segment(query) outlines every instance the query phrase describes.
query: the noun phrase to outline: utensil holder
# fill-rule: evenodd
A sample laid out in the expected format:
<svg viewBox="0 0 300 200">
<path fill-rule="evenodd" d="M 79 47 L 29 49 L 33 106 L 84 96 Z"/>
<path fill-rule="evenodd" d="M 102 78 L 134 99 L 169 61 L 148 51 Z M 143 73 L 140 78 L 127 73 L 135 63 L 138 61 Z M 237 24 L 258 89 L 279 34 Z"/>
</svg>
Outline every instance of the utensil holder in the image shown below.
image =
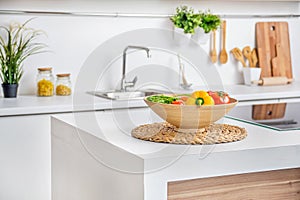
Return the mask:
<svg viewBox="0 0 300 200">
<path fill-rule="evenodd" d="M 251 85 L 252 83 L 253 82 L 258 81 L 260 78 L 261 72 L 261 68 L 253 68 L 245 67 L 243 68 L 244 84 L 247 85 Z"/>
</svg>

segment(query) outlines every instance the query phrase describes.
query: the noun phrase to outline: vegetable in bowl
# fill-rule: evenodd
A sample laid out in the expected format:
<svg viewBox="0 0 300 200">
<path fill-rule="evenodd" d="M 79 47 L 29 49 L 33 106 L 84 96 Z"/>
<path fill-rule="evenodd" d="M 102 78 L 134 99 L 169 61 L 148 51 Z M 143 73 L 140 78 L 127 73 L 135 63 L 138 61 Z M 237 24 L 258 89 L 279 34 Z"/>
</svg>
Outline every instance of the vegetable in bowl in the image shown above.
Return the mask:
<svg viewBox="0 0 300 200">
<path fill-rule="evenodd" d="M 174 101 L 179 100 L 179 98 L 175 96 L 159 95 L 152 95 L 154 96 L 150 96 L 146 99 L 152 102 L 159 103 L 170 104 Z"/>
<path fill-rule="evenodd" d="M 171 124 L 179 128 L 186 129 L 196 129 L 204 127 L 216 122 L 216 121 L 220 119 L 232 109 L 239 102 L 235 99 L 228 96 L 228 103 L 225 103 L 227 98 L 224 92 L 223 97 L 219 96 L 221 93 L 216 92 L 196 91 L 191 94 L 186 95 L 170 94 L 163 94 L 145 97 L 144 100 L 151 110 L 155 113 L 161 118 Z M 208 94 L 215 94 L 214 98 Z"/>
<path fill-rule="evenodd" d="M 191 94 L 187 94 L 167 95 L 163 94 L 159 95 L 155 95 L 147 97 L 147 100 L 156 103 L 168 104 L 181 105 L 196 105 L 200 106 L 204 105 L 212 105 L 225 104 L 229 103 L 229 99 L 230 99 L 229 95 L 225 92 L 221 91 L 211 91 L 197 90 L 199 91 L 195 91 Z"/>
</svg>

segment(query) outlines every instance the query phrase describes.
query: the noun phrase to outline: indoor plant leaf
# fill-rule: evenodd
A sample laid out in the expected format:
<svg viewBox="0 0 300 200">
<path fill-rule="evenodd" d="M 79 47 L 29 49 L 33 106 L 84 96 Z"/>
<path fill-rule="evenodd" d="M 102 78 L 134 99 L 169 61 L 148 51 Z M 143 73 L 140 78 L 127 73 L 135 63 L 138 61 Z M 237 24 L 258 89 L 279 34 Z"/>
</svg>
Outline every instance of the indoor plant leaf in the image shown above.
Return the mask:
<svg viewBox="0 0 300 200">
<path fill-rule="evenodd" d="M 193 34 L 194 33 L 194 29 L 199 26 L 200 22 L 200 16 L 197 14 L 195 14 L 193 9 L 186 6 L 181 6 L 176 8 L 176 14 L 171 17 L 170 18 L 170 19 L 173 23 L 175 27 L 183 29 L 185 34 L 189 33 Z"/>
<path fill-rule="evenodd" d="M 216 30 L 220 25 L 221 24 L 221 20 L 219 16 L 212 14 L 209 10 L 205 12 L 202 12 L 199 14 L 201 19 L 201 23 L 198 25 L 205 31 L 203 32 L 208 33 L 212 31 L 212 30 Z"/>
<path fill-rule="evenodd" d="M 10 27 L 0 26 L 0 30 L 4 30 L 5 35 L 0 35 L 0 60 L 1 68 L 0 75 L 1 79 L 4 84 L 15 84 L 19 82 L 23 74 L 22 65 L 23 63 L 29 56 L 45 52 L 41 50 L 48 46 L 39 42 L 34 42 L 38 37 L 44 33 L 39 30 L 35 30 L 31 28 L 27 28 L 26 25 L 33 19 L 29 19 L 22 24 L 18 24 L 14 23 L 9 26 Z"/>
</svg>

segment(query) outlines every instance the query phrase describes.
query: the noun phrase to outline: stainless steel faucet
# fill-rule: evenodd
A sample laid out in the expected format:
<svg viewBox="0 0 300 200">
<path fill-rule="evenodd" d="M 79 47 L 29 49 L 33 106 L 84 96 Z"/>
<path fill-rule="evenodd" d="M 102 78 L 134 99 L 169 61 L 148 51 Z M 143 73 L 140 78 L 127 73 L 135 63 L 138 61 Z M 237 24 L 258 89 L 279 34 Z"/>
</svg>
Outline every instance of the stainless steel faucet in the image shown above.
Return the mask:
<svg viewBox="0 0 300 200">
<path fill-rule="evenodd" d="M 123 65 L 122 72 L 121 87 L 120 91 L 127 91 L 127 88 L 130 87 L 134 87 L 135 84 L 137 80 L 137 76 L 131 81 L 126 81 L 125 77 L 126 73 L 126 60 L 127 50 L 130 49 L 135 49 L 144 50 L 148 53 L 147 54 L 148 59 L 150 56 L 149 52 L 150 50 L 149 48 L 138 46 L 127 46 L 123 51 Z"/>
</svg>

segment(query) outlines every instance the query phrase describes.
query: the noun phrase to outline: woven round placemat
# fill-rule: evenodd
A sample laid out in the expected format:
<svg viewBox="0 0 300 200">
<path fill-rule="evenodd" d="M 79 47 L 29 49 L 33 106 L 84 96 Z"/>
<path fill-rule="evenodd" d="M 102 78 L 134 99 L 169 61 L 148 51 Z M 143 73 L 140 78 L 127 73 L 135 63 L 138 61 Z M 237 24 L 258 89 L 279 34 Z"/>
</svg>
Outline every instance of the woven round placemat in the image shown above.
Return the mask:
<svg viewBox="0 0 300 200">
<path fill-rule="evenodd" d="M 162 143 L 183 144 L 212 144 L 225 143 L 237 141 L 244 139 L 247 135 L 246 129 L 236 126 L 225 124 L 212 124 L 206 127 L 199 129 L 180 129 L 166 122 L 162 123 L 158 123 L 148 124 L 141 125 L 133 129 L 131 133 L 133 137 L 143 140 L 154 142 Z"/>
</svg>

